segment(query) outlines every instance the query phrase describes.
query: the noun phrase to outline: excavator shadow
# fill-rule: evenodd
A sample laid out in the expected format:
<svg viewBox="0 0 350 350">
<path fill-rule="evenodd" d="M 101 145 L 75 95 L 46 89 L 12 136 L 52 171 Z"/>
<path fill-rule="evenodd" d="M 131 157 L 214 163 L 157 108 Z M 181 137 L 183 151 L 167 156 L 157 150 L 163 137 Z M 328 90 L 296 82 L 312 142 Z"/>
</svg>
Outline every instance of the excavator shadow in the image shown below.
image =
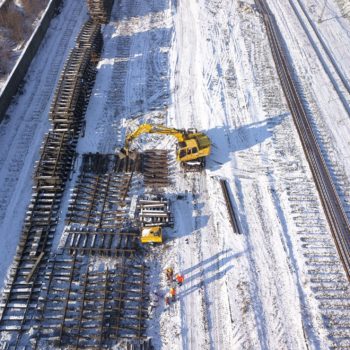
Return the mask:
<svg viewBox="0 0 350 350">
<path fill-rule="evenodd" d="M 261 144 L 272 137 L 275 128 L 281 124 L 288 117 L 290 117 L 290 113 L 283 113 L 283 114 L 271 117 L 264 120 L 244 125 L 235 129 L 225 126 L 209 129 L 206 133 L 212 141 L 212 150 L 211 154 L 207 159 L 206 169 L 213 171 L 220 169 L 223 165 L 231 160 L 235 153 L 247 150 L 257 145 Z"/>
</svg>

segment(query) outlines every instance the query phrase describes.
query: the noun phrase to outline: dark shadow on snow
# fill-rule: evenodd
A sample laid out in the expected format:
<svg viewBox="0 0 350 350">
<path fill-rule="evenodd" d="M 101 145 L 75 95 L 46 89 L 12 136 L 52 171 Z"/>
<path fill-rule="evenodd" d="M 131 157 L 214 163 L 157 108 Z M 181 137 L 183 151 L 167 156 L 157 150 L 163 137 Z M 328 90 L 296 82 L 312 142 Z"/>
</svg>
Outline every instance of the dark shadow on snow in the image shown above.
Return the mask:
<svg viewBox="0 0 350 350">
<path fill-rule="evenodd" d="M 253 123 L 234 129 L 230 129 L 224 126 L 211 129 L 204 132 L 210 137 L 212 144 L 212 151 L 207 160 L 207 168 L 211 170 L 217 170 L 224 164 L 230 160 L 230 154 L 240 151 L 246 150 L 254 146 L 262 143 L 271 137 L 275 127 L 282 123 L 285 118 L 291 114 L 286 113 L 284 114 L 272 117 L 265 120 Z"/>
</svg>

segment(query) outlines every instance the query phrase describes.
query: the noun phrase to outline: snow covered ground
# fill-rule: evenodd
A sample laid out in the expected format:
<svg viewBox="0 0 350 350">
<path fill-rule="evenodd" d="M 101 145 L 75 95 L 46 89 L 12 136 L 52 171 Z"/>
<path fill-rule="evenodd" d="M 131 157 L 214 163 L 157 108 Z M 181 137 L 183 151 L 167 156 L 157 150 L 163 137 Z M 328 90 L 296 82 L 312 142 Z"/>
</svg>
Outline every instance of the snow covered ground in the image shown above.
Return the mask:
<svg viewBox="0 0 350 350">
<path fill-rule="evenodd" d="M 213 141 L 212 153 L 207 162 L 206 170 L 200 174 L 184 174 L 177 164 L 173 164 L 172 185 L 167 190 L 167 195 L 174 200 L 175 228 L 166 230 L 167 240 L 165 244 L 151 249 L 148 259 L 155 277 L 151 285 L 164 294 L 167 290 L 163 270 L 170 265 L 185 274 L 185 284 L 178 289 L 178 301 L 167 308 L 160 302 L 149 322 L 149 333 L 157 349 L 326 349 L 332 346 L 350 346 L 349 330 L 346 323 L 349 319 L 350 291 L 332 239 L 300 141 L 278 80 L 261 16 L 256 10 L 252 1 L 207 0 L 157 1 L 121 0 L 115 2 L 111 23 L 103 27 L 104 47 L 94 88 L 86 115 L 86 136 L 79 141 L 77 152 L 112 152 L 123 143 L 125 132 L 144 122 L 165 123 L 170 126 L 184 128 L 194 127 L 207 133 Z M 57 29 L 56 36 L 50 36 L 43 45 L 53 45 L 60 53 L 44 47 L 33 65 L 24 93 L 11 110 L 11 118 L 1 125 L 1 189 L 0 218 L 2 239 L 9 245 L 0 247 L 5 260 L 1 266 L 3 278 L 12 256 L 30 194 L 30 178 L 42 136 L 48 127 L 47 114 L 52 89 L 34 88 L 35 65 L 46 61 L 47 72 L 42 79 L 49 84 L 50 64 L 59 69 L 77 30 L 86 16 L 81 2 L 66 3 L 64 10 L 68 25 L 61 16 L 56 21 Z M 269 0 L 269 4 L 279 24 L 297 76 L 326 157 L 345 205 L 348 191 L 349 166 L 348 136 L 349 120 L 346 109 L 322 63 L 290 6 L 289 0 Z M 340 17 L 335 2 L 329 0 L 323 18 L 332 18 L 317 25 L 336 63 L 349 82 L 349 53 L 344 43 L 349 42 L 350 22 Z M 227 179 L 243 235 L 233 233 L 218 179 Z M 172 137 L 154 136 L 141 137 L 135 145 L 141 148 L 152 147 L 173 149 L 175 142 Z M 322 9 L 323 1 L 301 1 L 316 23 Z M 67 190 L 63 205 L 57 240 L 61 232 L 69 195 Z M 65 49 L 55 43 L 65 39 Z M 64 39 L 64 32 L 70 24 L 69 35 Z M 343 99 L 350 100 L 342 86 Z M 6 235 L 14 238 L 6 241 Z"/>
</svg>

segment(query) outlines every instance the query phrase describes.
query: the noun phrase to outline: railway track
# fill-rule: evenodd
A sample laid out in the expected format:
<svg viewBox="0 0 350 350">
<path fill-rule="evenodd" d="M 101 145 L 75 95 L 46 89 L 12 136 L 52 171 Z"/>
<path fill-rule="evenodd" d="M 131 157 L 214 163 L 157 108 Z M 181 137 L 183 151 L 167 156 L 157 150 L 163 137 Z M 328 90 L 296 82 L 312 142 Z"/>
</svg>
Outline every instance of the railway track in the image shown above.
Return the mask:
<svg viewBox="0 0 350 350">
<path fill-rule="evenodd" d="M 318 30 L 316 26 L 310 17 L 302 2 L 298 0 L 295 2 L 288 0 L 291 6 L 301 25 L 314 49 L 320 61 L 334 88 L 337 93 L 340 100 L 343 106 L 349 117 L 350 117 L 350 107 L 349 103 L 350 93 L 350 85 L 348 81 L 339 67 Z M 338 78 L 338 82 L 334 77 L 334 74 L 329 67 L 329 65 L 333 68 Z M 313 32 L 319 43 L 319 46 L 313 38 L 311 32 Z M 341 90 L 341 86 L 344 90 L 346 97 Z M 311 31 L 307 28 L 311 28 Z M 300 8 L 300 11 L 297 9 Z M 296 2 L 298 5 L 297 7 Z M 302 19 L 305 18 L 306 20 Z M 329 63 L 328 65 L 327 60 Z"/>
<path fill-rule="evenodd" d="M 263 17 L 267 32 L 273 56 L 283 89 L 302 143 L 303 148 L 310 166 L 311 171 L 324 209 L 335 244 L 348 279 L 350 280 L 350 250 L 349 223 L 334 185 L 332 179 L 309 121 L 304 107 L 299 96 L 298 91 L 292 77 L 291 68 L 285 55 L 281 42 L 281 37 L 276 22 L 265 1 L 261 0 L 256 0 L 256 3 Z"/>
</svg>

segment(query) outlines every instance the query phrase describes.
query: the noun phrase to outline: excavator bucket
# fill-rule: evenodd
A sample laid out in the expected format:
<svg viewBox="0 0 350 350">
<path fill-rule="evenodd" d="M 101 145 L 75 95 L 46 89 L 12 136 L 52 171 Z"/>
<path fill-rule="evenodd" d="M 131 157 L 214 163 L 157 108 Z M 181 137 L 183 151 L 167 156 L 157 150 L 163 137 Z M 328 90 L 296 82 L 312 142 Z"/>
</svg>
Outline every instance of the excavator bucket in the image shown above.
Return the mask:
<svg viewBox="0 0 350 350">
<path fill-rule="evenodd" d="M 135 151 L 131 151 L 124 147 L 120 149 L 118 153 L 119 159 L 123 159 L 128 157 L 129 158 L 133 160 L 135 160 L 137 157 L 137 152 Z"/>
<path fill-rule="evenodd" d="M 129 151 L 125 148 L 121 148 L 118 153 L 117 153 L 120 159 L 123 159 L 129 156 Z"/>
</svg>

